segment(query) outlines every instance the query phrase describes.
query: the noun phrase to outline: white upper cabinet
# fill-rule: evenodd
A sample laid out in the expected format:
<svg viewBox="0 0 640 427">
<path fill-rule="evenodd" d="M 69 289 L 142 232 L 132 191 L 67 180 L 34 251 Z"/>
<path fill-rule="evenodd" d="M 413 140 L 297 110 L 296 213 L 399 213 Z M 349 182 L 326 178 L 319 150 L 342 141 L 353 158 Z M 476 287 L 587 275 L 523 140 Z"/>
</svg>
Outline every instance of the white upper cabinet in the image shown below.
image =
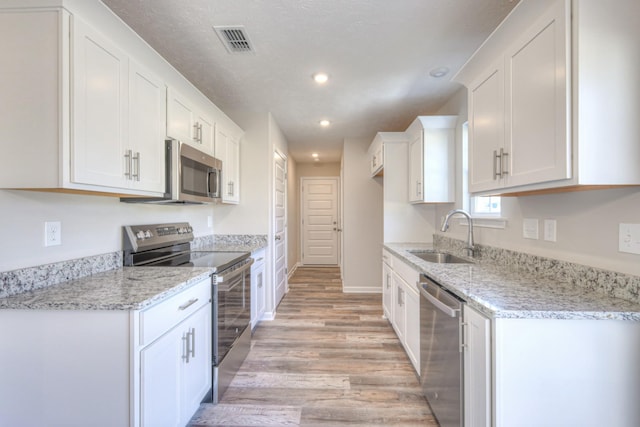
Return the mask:
<svg viewBox="0 0 640 427">
<path fill-rule="evenodd" d="M 8 108 L 0 116 L 0 124 L 5 140 L 9 141 L 0 160 L 0 188 L 97 193 L 115 196 L 162 196 L 165 191 L 165 139 L 169 136 L 187 142 L 210 154 L 214 153 L 215 123 L 221 121 L 238 135 L 242 131 L 107 8 L 100 2 L 80 2 L 64 0 L 37 0 L 26 6 L 16 0 L 0 4 L 0 24 L 8 36 L 0 39 L 0 49 L 3 59 L 0 93 Z M 167 91 L 167 80 L 176 88 Z"/>
<path fill-rule="evenodd" d="M 469 105 L 468 109 L 469 119 L 469 139 L 474 142 L 469 145 L 469 191 L 480 191 L 492 189 L 499 185 L 503 185 L 504 181 L 499 172 L 499 159 L 500 149 L 504 150 L 504 65 L 500 62 L 483 74 L 469 86 Z"/>
<path fill-rule="evenodd" d="M 568 0 L 523 0 L 481 47 L 454 78 L 468 86 L 469 106 L 469 189 L 474 194 L 500 194 L 540 191 L 558 188 L 570 190 L 591 186 L 640 185 L 640 171 L 637 167 L 637 159 L 640 154 L 636 141 L 638 132 L 637 120 L 624 112 L 636 110 L 640 89 L 634 82 L 640 71 L 640 60 L 637 47 L 640 43 L 640 30 L 628 17 L 640 15 L 640 6 L 634 0 L 622 0 L 613 8 L 595 0 L 572 2 Z M 620 64 L 615 78 L 607 78 L 613 64 Z M 616 40 L 616 50 L 602 40 Z"/>
<path fill-rule="evenodd" d="M 376 176 L 380 176 L 383 174 L 384 160 L 384 148 L 383 139 L 381 133 L 377 133 L 368 150 L 369 160 L 370 158 L 370 171 L 372 177 Z"/>
<path fill-rule="evenodd" d="M 72 181 L 78 183 L 121 188 L 126 188 L 132 174 L 132 155 L 127 146 L 128 60 L 128 56 L 107 39 L 77 18 L 72 21 L 73 45 L 73 97 L 72 102 L 74 113 L 72 147 Z"/>
<path fill-rule="evenodd" d="M 131 60 L 129 64 L 129 131 L 128 146 L 132 153 L 132 166 L 136 169 L 132 169 L 133 187 L 160 192 L 165 192 L 165 148 L 164 144 L 166 124 L 166 87 L 160 79 L 140 65 Z"/>
<path fill-rule="evenodd" d="M 203 108 L 198 108 L 195 103 L 172 88 L 168 88 L 167 93 L 167 137 L 181 141 L 193 146 L 209 154 L 214 154 L 214 122 L 210 114 L 206 113 Z"/>
<path fill-rule="evenodd" d="M 458 116 L 420 116 L 412 123 L 406 131 L 409 142 L 409 157 L 408 161 L 409 173 L 408 190 L 410 203 L 446 203 L 455 201 L 455 128 Z"/>
<path fill-rule="evenodd" d="M 238 204 L 240 200 L 240 143 L 239 138 L 224 128 L 220 125 L 216 125 L 215 132 L 216 132 L 215 141 L 215 157 L 222 161 L 222 203 Z"/>
</svg>

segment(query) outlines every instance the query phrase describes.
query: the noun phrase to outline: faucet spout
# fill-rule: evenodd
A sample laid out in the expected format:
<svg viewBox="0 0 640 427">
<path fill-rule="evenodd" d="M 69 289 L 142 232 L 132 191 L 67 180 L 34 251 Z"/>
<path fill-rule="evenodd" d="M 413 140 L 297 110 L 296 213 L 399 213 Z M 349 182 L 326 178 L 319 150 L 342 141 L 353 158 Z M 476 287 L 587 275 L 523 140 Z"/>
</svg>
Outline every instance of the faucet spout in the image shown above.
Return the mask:
<svg viewBox="0 0 640 427">
<path fill-rule="evenodd" d="M 446 232 L 449 227 L 449 222 L 452 217 L 457 214 L 461 214 L 467 218 L 469 227 L 468 234 L 468 239 L 466 248 L 468 255 L 472 257 L 474 254 L 475 246 L 474 242 L 473 229 L 473 221 L 469 213 L 461 209 L 454 209 L 447 213 L 441 227 L 441 232 Z"/>
</svg>

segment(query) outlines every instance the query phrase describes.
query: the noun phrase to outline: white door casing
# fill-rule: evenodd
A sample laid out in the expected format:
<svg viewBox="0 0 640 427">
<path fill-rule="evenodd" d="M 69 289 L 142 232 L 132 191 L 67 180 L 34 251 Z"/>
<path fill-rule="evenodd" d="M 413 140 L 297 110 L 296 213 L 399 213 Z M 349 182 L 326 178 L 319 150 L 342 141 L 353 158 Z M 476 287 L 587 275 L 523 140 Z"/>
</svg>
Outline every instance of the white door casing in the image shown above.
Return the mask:
<svg viewBox="0 0 640 427">
<path fill-rule="evenodd" d="M 273 196 L 274 219 L 272 232 L 274 241 L 272 254 L 273 264 L 273 279 L 275 295 L 274 304 L 274 311 L 284 296 L 288 289 L 287 276 L 287 248 L 286 241 L 287 237 L 286 228 L 286 187 L 286 172 L 287 164 L 286 156 L 276 150 L 274 152 L 274 192 Z"/>
<path fill-rule="evenodd" d="M 301 180 L 301 193 L 300 197 L 302 204 L 301 234 L 302 238 L 302 265 L 337 265 L 339 260 L 338 253 L 338 231 L 340 227 L 338 215 L 338 178 L 324 178 L 303 178 Z"/>
</svg>

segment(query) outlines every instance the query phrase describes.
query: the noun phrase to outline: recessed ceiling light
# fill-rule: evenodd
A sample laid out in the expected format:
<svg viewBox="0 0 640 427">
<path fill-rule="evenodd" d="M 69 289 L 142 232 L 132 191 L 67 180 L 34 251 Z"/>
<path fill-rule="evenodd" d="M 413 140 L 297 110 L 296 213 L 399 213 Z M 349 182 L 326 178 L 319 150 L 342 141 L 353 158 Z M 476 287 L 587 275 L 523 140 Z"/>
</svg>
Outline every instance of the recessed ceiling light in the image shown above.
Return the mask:
<svg viewBox="0 0 640 427">
<path fill-rule="evenodd" d="M 314 81 L 319 84 L 323 84 L 327 82 L 329 77 L 326 73 L 317 73 L 313 75 L 313 77 Z"/>
<path fill-rule="evenodd" d="M 318 156 L 318 153 L 312 153 L 312 157 L 315 158 L 319 157 Z"/>
<path fill-rule="evenodd" d="M 318 123 L 323 127 L 326 127 L 330 125 L 331 122 L 328 120 L 322 120 Z"/>
<path fill-rule="evenodd" d="M 439 67 L 431 70 L 430 69 L 429 75 L 435 78 L 439 78 L 443 77 L 449 73 L 449 68 L 445 67 Z"/>
</svg>

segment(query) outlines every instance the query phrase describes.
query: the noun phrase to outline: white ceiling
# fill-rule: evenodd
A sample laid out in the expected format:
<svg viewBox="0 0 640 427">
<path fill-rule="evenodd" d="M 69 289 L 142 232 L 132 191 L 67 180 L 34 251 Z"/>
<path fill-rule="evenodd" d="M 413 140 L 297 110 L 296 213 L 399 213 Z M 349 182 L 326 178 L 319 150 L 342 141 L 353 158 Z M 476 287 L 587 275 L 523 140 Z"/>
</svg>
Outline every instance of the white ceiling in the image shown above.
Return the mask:
<svg viewBox="0 0 640 427">
<path fill-rule="evenodd" d="M 271 112 L 287 138 L 291 155 L 299 162 L 311 161 L 310 152 L 318 152 L 322 161 L 339 161 L 344 138 L 372 138 L 379 131 L 403 131 L 417 115 L 434 113 L 460 86 L 448 81 L 518 1 L 508 0 L 102 0 L 107 5 L 219 107 L 234 119 L 234 111 Z M 214 25 L 243 25 L 254 46 L 254 54 L 229 54 L 213 30 Z M 318 70 L 330 74 L 330 82 L 320 87 L 311 79 Z M 446 77 L 438 79 L 429 76 L 429 71 L 442 65 L 452 70 Z M 330 128 L 321 128 L 318 123 L 322 118 L 332 121 Z"/>
</svg>

